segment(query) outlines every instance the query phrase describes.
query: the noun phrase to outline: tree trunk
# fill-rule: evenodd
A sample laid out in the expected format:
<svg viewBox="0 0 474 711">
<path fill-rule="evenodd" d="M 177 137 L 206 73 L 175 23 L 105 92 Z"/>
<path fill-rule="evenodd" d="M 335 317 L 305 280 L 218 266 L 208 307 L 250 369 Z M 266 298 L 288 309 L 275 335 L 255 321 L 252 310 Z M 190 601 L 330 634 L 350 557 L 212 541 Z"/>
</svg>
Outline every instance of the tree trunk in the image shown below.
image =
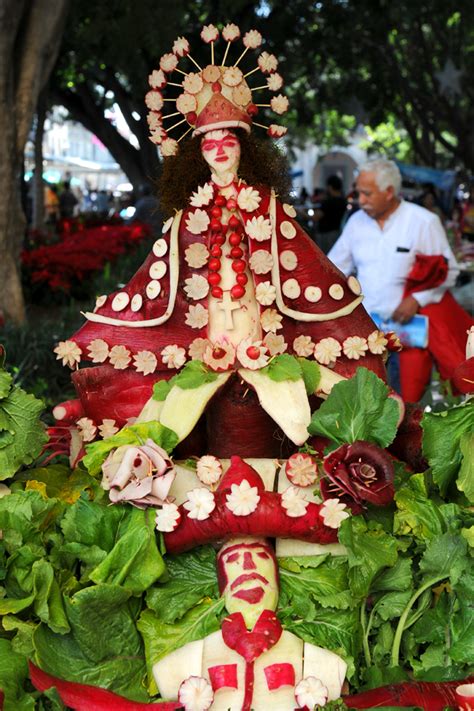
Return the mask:
<svg viewBox="0 0 474 711">
<path fill-rule="evenodd" d="M 0 196 L 0 271 L 0 309 L 6 318 L 18 323 L 24 322 L 25 310 L 20 278 L 19 257 L 24 237 L 26 223 L 21 204 L 22 158 L 40 91 L 48 79 L 59 50 L 69 0 L 36 0 L 32 3 L 22 0 L 0 0 Z"/>
<path fill-rule="evenodd" d="M 44 227 L 44 194 L 43 171 L 43 148 L 44 126 L 46 115 L 46 101 L 43 91 L 39 97 L 36 115 L 36 125 L 34 149 L 34 162 L 35 168 L 33 180 L 33 211 L 32 224 L 33 228 L 39 230 Z"/>
</svg>

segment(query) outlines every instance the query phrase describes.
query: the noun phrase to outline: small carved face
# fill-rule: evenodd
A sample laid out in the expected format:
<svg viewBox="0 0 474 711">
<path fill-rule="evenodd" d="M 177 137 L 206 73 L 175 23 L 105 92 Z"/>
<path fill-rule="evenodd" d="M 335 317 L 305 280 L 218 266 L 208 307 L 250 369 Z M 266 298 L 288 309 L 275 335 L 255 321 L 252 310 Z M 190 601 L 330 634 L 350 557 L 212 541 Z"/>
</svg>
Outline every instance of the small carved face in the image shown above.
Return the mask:
<svg viewBox="0 0 474 711">
<path fill-rule="evenodd" d="M 236 175 L 240 159 L 240 143 L 236 134 L 231 131 L 226 129 L 211 131 L 205 134 L 201 142 L 201 150 L 204 158 L 213 172 L 219 175 L 230 172 Z"/>
<path fill-rule="evenodd" d="M 276 610 L 279 588 L 276 562 L 273 550 L 264 540 L 255 542 L 239 543 L 227 547 L 219 554 L 218 571 L 220 590 L 224 595 L 228 612 L 241 612 L 248 628 L 252 627 L 264 609 Z"/>
</svg>

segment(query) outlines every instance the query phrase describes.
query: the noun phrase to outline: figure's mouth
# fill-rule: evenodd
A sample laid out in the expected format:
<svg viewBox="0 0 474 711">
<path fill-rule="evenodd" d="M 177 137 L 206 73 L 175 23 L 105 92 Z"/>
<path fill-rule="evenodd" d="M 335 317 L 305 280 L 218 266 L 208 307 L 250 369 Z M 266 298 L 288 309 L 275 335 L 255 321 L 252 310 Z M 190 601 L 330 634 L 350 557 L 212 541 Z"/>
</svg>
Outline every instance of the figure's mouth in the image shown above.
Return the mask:
<svg viewBox="0 0 474 711">
<path fill-rule="evenodd" d="M 264 595 L 264 590 L 261 586 L 253 588 L 240 590 L 232 595 L 235 598 L 241 599 L 251 604 L 258 604 L 262 599 Z"/>
<path fill-rule="evenodd" d="M 216 162 L 224 162 L 228 160 L 228 157 L 226 156 L 215 157 Z"/>
</svg>

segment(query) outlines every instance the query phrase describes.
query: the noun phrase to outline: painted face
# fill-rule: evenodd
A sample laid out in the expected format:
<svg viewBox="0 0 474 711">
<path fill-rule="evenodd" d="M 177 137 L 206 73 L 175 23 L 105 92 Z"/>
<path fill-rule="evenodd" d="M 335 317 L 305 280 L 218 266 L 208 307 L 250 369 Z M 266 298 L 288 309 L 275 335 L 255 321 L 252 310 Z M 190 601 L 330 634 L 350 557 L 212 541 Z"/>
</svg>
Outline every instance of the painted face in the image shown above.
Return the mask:
<svg viewBox="0 0 474 711">
<path fill-rule="evenodd" d="M 240 159 L 240 144 L 237 136 L 232 132 L 228 130 L 215 130 L 205 134 L 201 142 L 201 148 L 202 154 L 212 171 L 219 176 L 225 173 L 231 173 L 236 174 Z"/>
<path fill-rule="evenodd" d="M 242 542 L 226 546 L 219 555 L 218 562 L 218 574 L 220 591 L 224 596 L 228 613 L 241 612 L 248 628 L 252 628 L 263 610 L 267 609 L 275 610 L 277 605 L 279 591 L 277 567 L 273 549 L 264 541 L 248 539 L 250 542 Z"/>
<path fill-rule="evenodd" d="M 374 219 L 381 219 L 393 209 L 393 203 L 395 195 L 392 185 L 382 191 L 377 184 L 374 172 L 361 172 L 358 177 L 356 183 L 359 194 L 359 202 L 360 206 L 368 215 Z"/>
</svg>

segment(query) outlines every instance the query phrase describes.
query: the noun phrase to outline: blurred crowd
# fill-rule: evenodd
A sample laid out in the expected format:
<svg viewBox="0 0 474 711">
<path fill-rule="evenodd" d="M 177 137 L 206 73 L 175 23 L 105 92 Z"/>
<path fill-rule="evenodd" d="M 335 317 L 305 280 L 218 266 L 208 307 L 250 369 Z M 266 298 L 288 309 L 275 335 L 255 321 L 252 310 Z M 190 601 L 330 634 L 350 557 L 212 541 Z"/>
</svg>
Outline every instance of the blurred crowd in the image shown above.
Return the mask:
<svg viewBox="0 0 474 711">
<path fill-rule="evenodd" d="M 358 195 L 355 182 L 348 193 L 344 193 L 342 179 L 336 175 L 330 175 L 324 188 L 316 187 L 311 196 L 304 186 L 295 201 L 299 220 L 324 253 L 328 253 L 338 238 L 347 222 L 359 209 Z M 448 205 L 434 184 L 426 183 L 416 188 L 401 189 L 404 199 L 415 203 L 436 214 L 445 228 L 450 242 L 455 252 L 463 251 L 474 258 L 474 183 L 463 190 L 459 190 Z"/>
</svg>

